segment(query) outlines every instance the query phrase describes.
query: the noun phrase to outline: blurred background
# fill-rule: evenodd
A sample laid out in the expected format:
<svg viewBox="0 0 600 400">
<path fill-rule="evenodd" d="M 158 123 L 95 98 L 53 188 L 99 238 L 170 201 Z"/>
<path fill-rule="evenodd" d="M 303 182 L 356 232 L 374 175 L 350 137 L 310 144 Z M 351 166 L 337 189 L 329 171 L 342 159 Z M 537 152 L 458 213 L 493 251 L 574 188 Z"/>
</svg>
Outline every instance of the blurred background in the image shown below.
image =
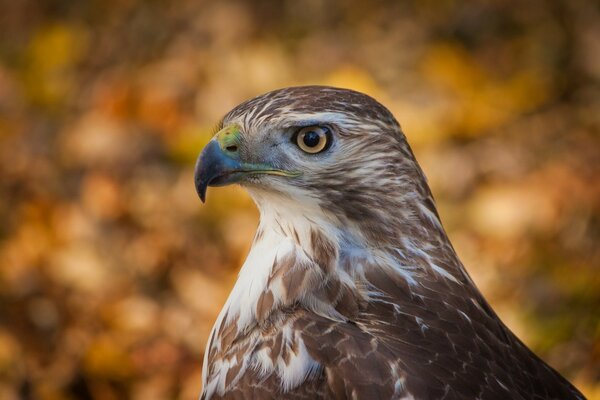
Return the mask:
<svg viewBox="0 0 600 400">
<path fill-rule="evenodd" d="M 597 2 L 579 0 L 485 1 L 406 1 L 336 2 L 321 0 L 297 1 L 120 1 L 0 0 L 0 399 L 195 399 L 201 390 L 201 363 L 208 333 L 244 259 L 259 218 L 249 196 L 236 186 L 210 191 L 207 205 L 200 205 L 193 184 L 193 162 L 223 114 L 242 100 L 285 85 L 326 84 L 362 90 L 383 102 L 399 119 L 430 181 L 445 225 L 466 267 L 500 316 L 529 346 L 583 390 L 590 399 L 600 399 L 600 8 Z"/>
</svg>

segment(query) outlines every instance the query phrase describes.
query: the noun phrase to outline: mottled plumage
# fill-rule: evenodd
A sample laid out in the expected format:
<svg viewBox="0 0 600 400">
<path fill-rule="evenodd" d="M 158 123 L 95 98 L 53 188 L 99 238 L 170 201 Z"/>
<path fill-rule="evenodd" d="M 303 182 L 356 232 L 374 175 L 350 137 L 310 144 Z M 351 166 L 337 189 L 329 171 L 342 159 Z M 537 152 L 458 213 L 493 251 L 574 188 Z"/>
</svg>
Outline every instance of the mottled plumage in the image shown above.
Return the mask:
<svg viewBox="0 0 600 400">
<path fill-rule="evenodd" d="M 203 200 L 207 186 L 237 182 L 247 189 L 261 211 L 260 223 L 251 250 L 234 287 L 216 323 L 205 353 L 202 399 L 302 398 L 417 399 L 569 399 L 584 398 L 573 386 L 531 352 L 497 317 L 463 268 L 441 224 L 427 182 L 396 120 L 387 109 L 365 94 L 328 87 L 310 86 L 276 90 L 241 104 L 223 118 L 222 129 L 198 160 L 196 184 Z M 305 153 L 295 144 L 298 130 L 308 126 L 324 127 L 331 133 L 329 148 L 316 154 Z"/>
</svg>

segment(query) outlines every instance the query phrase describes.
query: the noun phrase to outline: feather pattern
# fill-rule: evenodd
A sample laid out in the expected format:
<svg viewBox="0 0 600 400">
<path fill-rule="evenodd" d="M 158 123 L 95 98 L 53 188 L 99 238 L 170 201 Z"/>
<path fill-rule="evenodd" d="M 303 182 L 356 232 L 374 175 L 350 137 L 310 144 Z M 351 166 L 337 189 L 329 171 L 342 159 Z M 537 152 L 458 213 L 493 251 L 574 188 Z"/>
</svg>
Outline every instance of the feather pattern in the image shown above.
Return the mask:
<svg viewBox="0 0 600 400">
<path fill-rule="evenodd" d="M 314 86 L 282 89 L 245 102 L 226 115 L 222 125 L 237 123 L 245 134 L 240 154 L 250 161 L 269 162 L 282 168 L 292 165 L 305 173 L 299 178 L 253 177 L 243 182 L 262 214 L 253 246 L 213 330 L 204 359 L 202 399 L 292 398 L 390 399 L 582 399 L 581 393 L 522 344 L 495 314 L 471 280 L 457 256 L 441 224 L 429 187 L 396 120 L 387 109 L 366 95 L 347 90 Z M 334 129 L 336 140 L 329 154 L 309 159 L 295 152 L 285 135 L 291 128 L 322 123 Z"/>
</svg>

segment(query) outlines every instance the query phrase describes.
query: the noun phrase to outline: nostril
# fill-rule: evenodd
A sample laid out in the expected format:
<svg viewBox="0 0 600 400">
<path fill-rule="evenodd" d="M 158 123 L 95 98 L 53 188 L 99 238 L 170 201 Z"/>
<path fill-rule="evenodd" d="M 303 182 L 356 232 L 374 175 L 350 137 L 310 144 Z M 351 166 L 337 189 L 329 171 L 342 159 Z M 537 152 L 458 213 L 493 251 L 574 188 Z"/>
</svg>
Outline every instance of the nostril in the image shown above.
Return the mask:
<svg viewBox="0 0 600 400">
<path fill-rule="evenodd" d="M 228 146 L 227 145 L 226 150 L 232 152 L 236 152 L 238 149 L 239 148 L 235 145 L 230 145 L 232 146 Z"/>
</svg>

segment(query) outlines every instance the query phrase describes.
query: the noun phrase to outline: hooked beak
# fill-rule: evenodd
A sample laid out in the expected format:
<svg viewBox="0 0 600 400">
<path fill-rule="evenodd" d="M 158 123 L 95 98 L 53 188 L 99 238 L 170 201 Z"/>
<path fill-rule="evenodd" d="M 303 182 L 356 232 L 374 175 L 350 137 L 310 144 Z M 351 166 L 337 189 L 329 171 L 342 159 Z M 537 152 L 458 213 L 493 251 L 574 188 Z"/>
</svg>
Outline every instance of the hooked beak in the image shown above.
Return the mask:
<svg viewBox="0 0 600 400">
<path fill-rule="evenodd" d="M 223 129 L 209 142 L 198 157 L 195 167 L 195 182 L 196 190 L 203 204 L 206 198 L 206 191 L 208 186 L 223 186 L 239 182 L 245 177 L 249 175 L 256 175 L 265 174 L 291 177 L 301 175 L 297 172 L 276 169 L 266 164 L 259 164 L 245 163 L 240 160 L 239 154 L 240 132 L 237 126 L 231 126 Z"/>
<path fill-rule="evenodd" d="M 207 186 L 220 186 L 235 182 L 235 176 L 241 172 L 242 167 L 240 162 L 226 155 L 221 149 L 218 142 L 211 140 L 198 157 L 195 168 L 195 184 L 197 192 L 202 202 L 205 202 Z"/>
</svg>

